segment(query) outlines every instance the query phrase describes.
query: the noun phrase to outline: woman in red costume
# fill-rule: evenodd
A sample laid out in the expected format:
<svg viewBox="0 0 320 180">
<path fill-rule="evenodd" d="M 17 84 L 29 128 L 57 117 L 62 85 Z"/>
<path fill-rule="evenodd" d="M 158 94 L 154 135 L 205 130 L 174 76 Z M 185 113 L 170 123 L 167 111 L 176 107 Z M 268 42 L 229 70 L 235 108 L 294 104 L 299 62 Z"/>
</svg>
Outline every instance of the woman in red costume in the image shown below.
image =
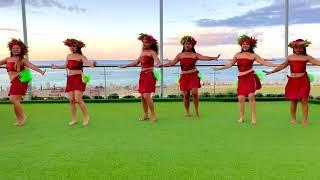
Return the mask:
<svg viewBox="0 0 320 180">
<path fill-rule="evenodd" d="M 220 57 L 220 53 L 217 57 L 204 56 L 196 52 L 194 47 L 197 42 L 193 37 L 189 36 L 185 36 L 181 39 L 180 44 L 184 46 L 182 52 L 177 55 L 174 60 L 170 61 L 169 63 L 163 64 L 163 67 L 168 67 L 173 66 L 179 62 L 181 66 L 181 71 L 179 83 L 180 87 L 180 91 L 182 91 L 184 95 L 184 104 L 186 113 L 186 117 L 190 117 L 189 107 L 190 105 L 190 93 L 193 97 L 193 99 L 196 117 L 199 118 L 200 116 L 198 109 L 199 98 L 198 97 L 198 90 L 201 86 L 200 83 L 200 79 L 198 76 L 199 72 L 196 68 L 196 63 L 198 60 L 207 61 L 216 60 Z"/>
<path fill-rule="evenodd" d="M 155 62 L 157 67 L 158 65 L 159 67 L 160 61 L 158 57 L 158 44 L 156 39 L 155 39 L 150 35 L 141 33 L 138 38 L 138 40 L 141 40 L 143 45 L 143 49 L 139 58 L 133 62 L 129 64 L 124 66 L 120 66 L 120 68 L 134 67 L 141 63 L 141 69 L 139 81 L 139 92 L 141 95 L 141 100 L 144 113 L 144 116 L 139 119 L 142 120 L 149 120 L 148 109 L 149 108 L 151 112 L 151 118 L 152 122 L 156 122 L 156 115 L 154 109 L 154 104 L 152 99 L 151 94 L 155 92 L 156 81 L 153 70 L 154 70 L 154 64 Z"/>
<path fill-rule="evenodd" d="M 72 118 L 68 125 L 74 125 L 78 122 L 77 117 L 77 113 L 76 104 L 78 104 L 83 114 L 83 126 L 87 126 L 89 123 L 89 115 L 85 104 L 82 98 L 86 87 L 86 83 L 82 81 L 83 71 L 83 66 L 95 67 L 96 62 L 90 63 L 87 58 L 87 57 L 82 54 L 81 48 L 85 47 L 85 44 L 81 41 L 74 39 L 67 39 L 64 41 L 64 45 L 68 46 L 71 52 L 72 53 L 67 56 L 67 60 L 65 64 L 61 66 L 52 65 L 52 69 L 68 69 L 68 73 L 66 86 L 65 91 L 67 94 L 70 103 L 70 107 Z"/>
<path fill-rule="evenodd" d="M 13 125 L 22 126 L 23 126 L 26 120 L 26 116 L 24 113 L 22 106 L 20 102 L 22 98 L 25 94 L 27 90 L 28 86 L 28 82 L 23 82 L 20 80 L 21 76 L 21 72 L 27 68 L 29 68 L 38 72 L 43 75 L 45 74 L 45 71 L 43 71 L 33 64 L 28 61 L 24 56 L 26 55 L 28 51 L 28 47 L 19 39 L 13 39 L 8 43 L 8 47 L 10 51 L 10 57 L 7 58 L 1 61 L 0 62 L 0 66 L 6 64 L 6 68 L 11 82 L 11 84 L 9 92 L 10 100 L 13 105 L 15 114 L 16 116 L 16 123 Z"/>
<path fill-rule="evenodd" d="M 242 47 L 241 52 L 237 53 L 234 57 L 229 63 L 222 67 L 218 68 L 214 68 L 214 70 L 221 70 L 226 69 L 232 67 L 236 62 L 238 69 L 239 73 L 238 80 L 238 87 L 237 89 L 239 105 L 240 119 L 238 120 L 239 124 L 244 122 L 244 118 L 245 104 L 246 96 L 248 96 L 249 101 L 252 113 L 252 124 L 256 124 L 256 109 L 255 96 L 255 92 L 261 88 L 261 84 L 259 78 L 255 73 L 253 69 L 253 64 L 255 61 L 261 64 L 266 66 L 277 67 L 278 65 L 268 62 L 263 59 L 252 50 L 256 47 L 257 41 L 255 38 L 243 35 L 238 38 L 238 44 Z"/>
<path fill-rule="evenodd" d="M 291 72 L 289 77 L 288 75 L 288 80 L 285 89 L 285 98 L 291 101 L 291 115 L 292 119 L 291 121 L 294 126 L 297 122 L 296 118 L 296 114 L 297 104 L 300 99 L 301 101 L 303 116 L 303 124 L 308 126 L 308 100 L 310 92 L 310 83 L 309 78 L 306 71 L 306 66 L 308 62 L 314 65 L 320 65 L 320 61 L 318 61 L 313 57 L 308 55 L 306 51 L 306 47 L 307 47 L 312 43 L 306 40 L 299 39 L 294 41 L 289 44 L 289 47 L 293 48 L 293 54 L 288 56 L 285 62 L 280 66 L 271 71 L 263 71 L 267 74 L 271 74 L 280 71 L 290 65 L 290 70 Z"/>
</svg>

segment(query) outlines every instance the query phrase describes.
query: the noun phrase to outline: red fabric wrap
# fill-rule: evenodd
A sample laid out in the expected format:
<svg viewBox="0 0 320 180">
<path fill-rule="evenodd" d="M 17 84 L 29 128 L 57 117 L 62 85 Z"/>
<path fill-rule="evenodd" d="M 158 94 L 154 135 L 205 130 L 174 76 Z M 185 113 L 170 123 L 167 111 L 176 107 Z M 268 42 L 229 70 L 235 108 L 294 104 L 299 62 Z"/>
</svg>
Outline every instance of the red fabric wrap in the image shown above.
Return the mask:
<svg viewBox="0 0 320 180">
<path fill-rule="evenodd" d="M 83 68 L 83 63 L 81 61 L 75 60 L 68 60 L 67 63 L 67 68 L 70 70 L 82 70 Z"/>
<path fill-rule="evenodd" d="M 146 55 L 140 57 L 141 67 L 144 68 L 149 68 L 154 67 L 154 60 L 153 58 Z"/>
<path fill-rule="evenodd" d="M 255 91 L 261 89 L 262 86 L 260 81 L 258 77 L 254 72 L 250 72 L 250 73 L 240 76 L 238 76 L 238 86 L 237 91 L 238 95 L 242 95 L 246 96 L 251 93 L 255 93 Z"/>
<path fill-rule="evenodd" d="M 291 73 L 305 73 L 306 71 L 306 67 L 307 61 L 300 61 L 294 60 L 290 60 L 289 62 Z"/>
<path fill-rule="evenodd" d="M 253 62 L 255 61 L 248 59 L 244 58 L 240 58 L 238 59 L 237 60 L 237 65 L 239 72 L 244 72 L 249 70 L 253 68 Z"/>
<path fill-rule="evenodd" d="M 67 82 L 65 92 L 69 92 L 77 90 L 80 91 L 85 91 L 86 85 L 86 84 L 82 82 L 82 75 L 80 74 L 74 74 L 76 75 L 71 75 L 67 76 Z"/>
<path fill-rule="evenodd" d="M 9 93 L 8 95 L 10 96 L 11 95 L 20 95 L 24 96 L 25 95 L 28 88 L 28 82 L 21 82 L 19 78 L 21 77 L 19 76 L 18 76 L 14 78 L 11 82 Z"/>
<path fill-rule="evenodd" d="M 196 68 L 196 65 L 197 59 L 191 58 L 181 58 L 180 60 L 181 70 L 183 71 L 187 71 L 192 70 Z"/>
<path fill-rule="evenodd" d="M 153 71 L 151 70 L 146 70 L 148 71 L 144 71 L 140 72 L 139 85 L 139 93 L 150 93 L 155 92 L 156 82 L 156 80 L 153 74 Z"/>
<path fill-rule="evenodd" d="M 180 90 L 183 91 L 189 91 L 193 88 L 200 88 L 201 86 L 200 82 L 200 78 L 198 77 L 198 73 L 199 73 L 197 70 L 196 72 L 185 74 L 181 74 L 180 77 L 179 84 L 180 86 Z"/>
<path fill-rule="evenodd" d="M 288 80 L 285 89 L 285 98 L 289 100 L 299 100 L 303 98 L 308 98 L 310 93 L 310 81 L 306 73 L 304 76 L 300 77 L 289 77 L 288 75 Z"/>
</svg>

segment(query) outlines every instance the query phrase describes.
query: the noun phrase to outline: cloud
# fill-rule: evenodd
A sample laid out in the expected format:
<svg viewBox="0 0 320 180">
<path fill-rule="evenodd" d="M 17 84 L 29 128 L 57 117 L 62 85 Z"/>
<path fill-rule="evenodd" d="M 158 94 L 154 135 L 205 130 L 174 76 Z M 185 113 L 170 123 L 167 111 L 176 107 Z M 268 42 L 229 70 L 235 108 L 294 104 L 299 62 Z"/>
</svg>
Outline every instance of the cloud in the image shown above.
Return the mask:
<svg viewBox="0 0 320 180">
<path fill-rule="evenodd" d="M 237 43 L 237 38 L 244 32 L 240 33 L 239 31 L 235 30 L 230 30 L 232 31 L 220 31 L 204 33 L 195 34 L 194 37 L 197 41 L 198 42 L 197 46 L 207 46 L 226 45 L 233 45 Z M 171 37 L 166 40 L 165 45 L 179 45 L 179 44 L 181 37 Z M 252 33 L 248 31 L 243 34 L 248 34 L 255 37 L 261 41 L 263 40 L 263 33 L 259 32 L 256 32 Z"/>
<path fill-rule="evenodd" d="M 37 8 L 45 7 L 52 8 L 57 8 L 62 10 L 66 10 L 72 12 L 74 12 L 83 13 L 87 11 L 87 9 L 79 7 L 78 5 L 66 5 L 61 2 L 62 1 L 56 0 L 26 0 L 26 4 Z M 0 0 L 0 7 L 5 7 L 12 6 L 17 3 L 20 3 L 20 1 L 16 0 Z"/>
<path fill-rule="evenodd" d="M 0 0 L 0 7 L 5 7 L 14 5 L 15 1 L 16 0 Z"/>
<path fill-rule="evenodd" d="M 0 28 L 0 31 L 4 31 L 17 32 L 21 32 L 17 29 L 11 28 Z"/>
<path fill-rule="evenodd" d="M 242 15 L 236 16 L 226 19 L 221 20 L 207 19 L 200 19 L 195 21 L 196 24 L 201 27 L 216 27 L 220 26 L 229 27 L 245 27 L 266 26 L 283 25 L 285 18 L 284 16 L 285 6 L 284 2 L 280 1 L 280 2 L 275 0 L 268 6 L 254 10 L 248 12 Z M 320 0 L 296 0 L 294 1 L 289 1 L 289 24 L 301 24 L 316 23 L 320 23 Z M 244 4 L 240 2 L 239 6 L 243 6 Z"/>
</svg>

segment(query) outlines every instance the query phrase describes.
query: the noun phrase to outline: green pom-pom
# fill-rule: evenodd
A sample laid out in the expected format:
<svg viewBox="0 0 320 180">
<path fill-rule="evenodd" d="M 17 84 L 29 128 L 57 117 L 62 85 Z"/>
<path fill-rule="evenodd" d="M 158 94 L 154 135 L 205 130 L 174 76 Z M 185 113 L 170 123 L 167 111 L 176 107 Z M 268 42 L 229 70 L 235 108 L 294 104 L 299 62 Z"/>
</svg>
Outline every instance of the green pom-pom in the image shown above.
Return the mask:
<svg viewBox="0 0 320 180">
<path fill-rule="evenodd" d="M 308 73 L 308 76 L 311 83 L 313 83 L 314 82 L 316 78 L 315 74 L 312 73 Z"/>
<path fill-rule="evenodd" d="M 153 74 L 156 80 L 157 81 L 161 80 L 161 74 L 159 70 L 155 70 L 154 69 Z"/>
<path fill-rule="evenodd" d="M 89 75 L 85 74 L 83 74 L 82 77 L 82 82 L 86 84 L 90 82 L 91 78 Z"/>
<path fill-rule="evenodd" d="M 202 79 L 203 79 L 203 74 L 199 72 L 198 75 L 199 78 Z"/>
<path fill-rule="evenodd" d="M 178 76 L 175 81 L 177 85 L 178 83 L 179 85 L 180 77 L 180 76 Z"/>
<path fill-rule="evenodd" d="M 266 74 L 264 73 L 265 72 L 259 71 L 255 73 L 258 77 L 260 81 L 263 81 L 265 78 Z"/>
<path fill-rule="evenodd" d="M 20 81 L 23 82 L 31 82 L 32 81 L 32 77 L 31 73 L 29 69 L 23 69 L 25 70 L 21 71 L 20 76 Z"/>
</svg>

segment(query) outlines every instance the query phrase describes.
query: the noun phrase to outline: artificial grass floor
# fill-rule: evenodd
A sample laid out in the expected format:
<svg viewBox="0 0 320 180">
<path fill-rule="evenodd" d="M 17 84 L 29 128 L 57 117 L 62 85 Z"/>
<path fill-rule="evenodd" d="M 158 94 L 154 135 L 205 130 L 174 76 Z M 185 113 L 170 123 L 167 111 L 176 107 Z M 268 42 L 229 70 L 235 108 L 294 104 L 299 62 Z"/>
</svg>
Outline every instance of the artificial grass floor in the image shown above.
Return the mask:
<svg viewBox="0 0 320 180">
<path fill-rule="evenodd" d="M 142 122 L 137 120 L 141 113 L 141 103 L 121 103 L 87 104 L 91 117 L 90 125 L 85 128 L 80 124 L 71 127 L 67 125 L 70 117 L 68 104 L 23 104 L 29 120 L 24 127 L 13 127 L 14 117 L 11 105 L 7 104 L 0 104 L 0 180 L 15 179 L 148 179 L 309 179 L 320 179 L 320 105 L 310 104 L 310 125 L 304 128 L 301 123 L 293 127 L 290 123 L 289 102 L 257 102 L 257 125 L 251 125 L 250 112 L 247 105 L 246 110 L 246 122 L 242 124 L 237 124 L 238 116 L 237 103 L 211 102 L 200 102 L 201 119 L 197 120 L 193 117 L 185 119 L 182 101 L 170 103 L 155 103 L 158 118 L 158 122 L 153 124 L 149 121 Z M 301 109 L 299 105 L 298 116 L 301 122 Z"/>
</svg>

